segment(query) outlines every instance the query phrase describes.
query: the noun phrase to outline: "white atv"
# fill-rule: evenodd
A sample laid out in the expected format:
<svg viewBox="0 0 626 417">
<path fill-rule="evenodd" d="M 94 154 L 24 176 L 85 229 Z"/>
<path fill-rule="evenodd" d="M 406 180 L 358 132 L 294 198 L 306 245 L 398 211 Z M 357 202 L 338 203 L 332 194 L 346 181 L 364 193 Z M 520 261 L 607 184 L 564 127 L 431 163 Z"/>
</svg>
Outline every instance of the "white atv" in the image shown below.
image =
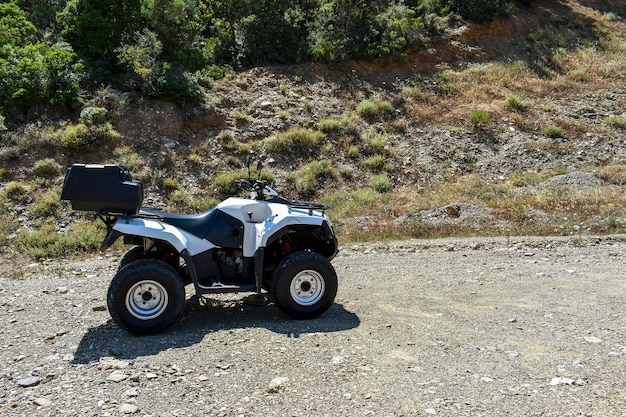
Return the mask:
<svg viewBox="0 0 626 417">
<path fill-rule="evenodd" d="M 61 198 L 70 201 L 73 209 L 96 212 L 106 225 L 108 231 L 100 249 L 105 250 L 122 236 L 125 244 L 134 245 L 121 259 L 119 268 L 108 289 L 107 304 L 112 318 L 120 327 L 137 334 L 149 334 L 162 331 L 180 320 L 185 302 L 185 284 L 193 284 L 196 294 L 268 291 L 276 305 L 290 317 L 298 319 L 314 318 L 326 311 L 334 302 L 338 284 L 336 272 L 330 262 L 337 253 L 338 243 L 324 206 L 315 203 L 292 201 L 279 197 L 260 176 L 255 180 L 250 178 L 250 166 L 247 158 L 248 179 L 236 181 L 249 192 L 248 198 L 228 198 L 209 211 L 191 215 L 180 215 L 143 207 L 143 183 L 132 179 L 128 170 L 121 165 L 95 165 L 75 164 L 70 167 L 65 178 Z"/>
</svg>

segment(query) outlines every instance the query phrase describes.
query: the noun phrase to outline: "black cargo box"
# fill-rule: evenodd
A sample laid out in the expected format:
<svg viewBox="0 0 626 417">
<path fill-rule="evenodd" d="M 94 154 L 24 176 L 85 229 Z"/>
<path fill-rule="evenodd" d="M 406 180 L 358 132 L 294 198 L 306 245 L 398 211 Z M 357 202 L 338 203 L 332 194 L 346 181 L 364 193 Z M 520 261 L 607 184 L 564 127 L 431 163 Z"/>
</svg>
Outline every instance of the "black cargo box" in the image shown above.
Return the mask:
<svg viewBox="0 0 626 417">
<path fill-rule="evenodd" d="M 65 178 L 61 195 L 61 199 L 70 201 L 74 210 L 93 211 L 100 213 L 123 214 L 136 214 L 142 205 L 143 199 L 143 187 L 141 181 L 132 180 L 129 170 L 120 165 L 74 164 L 69 169 Z"/>
</svg>

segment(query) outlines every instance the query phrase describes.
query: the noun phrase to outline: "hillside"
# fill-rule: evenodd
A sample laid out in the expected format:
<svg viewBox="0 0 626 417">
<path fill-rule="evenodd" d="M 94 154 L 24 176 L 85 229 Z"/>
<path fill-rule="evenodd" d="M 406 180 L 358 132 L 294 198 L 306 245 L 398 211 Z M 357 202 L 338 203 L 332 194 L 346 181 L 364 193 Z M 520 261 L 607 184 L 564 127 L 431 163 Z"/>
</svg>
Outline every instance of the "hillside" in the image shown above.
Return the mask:
<svg viewBox="0 0 626 417">
<path fill-rule="evenodd" d="M 68 251 L 56 239 L 51 243 L 41 237 L 53 232 L 86 234 L 73 225 L 84 217 L 57 199 L 65 170 L 72 163 L 122 163 L 147 186 L 146 204 L 183 212 L 204 211 L 229 192 L 228 181 L 239 173 L 240 161 L 246 154 L 263 160 L 279 191 L 290 197 L 320 200 L 333 207 L 331 213 L 343 240 L 478 234 L 555 234 L 624 232 L 626 169 L 626 13 L 622 2 L 568 1 L 533 2 L 514 16 L 484 25 L 448 20 L 445 32 L 429 40 L 426 48 L 401 57 L 365 62 L 256 67 L 214 83 L 205 106 L 152 100 L 104 87 L 73 114 L 50 114 L 48 118 L 3 134 L 0 151 L 0 194 L 5 211 L 0 217 L 0 239 L 6 254 L 25 251 L 33 256 L 46 256 Z"/>
</svg>

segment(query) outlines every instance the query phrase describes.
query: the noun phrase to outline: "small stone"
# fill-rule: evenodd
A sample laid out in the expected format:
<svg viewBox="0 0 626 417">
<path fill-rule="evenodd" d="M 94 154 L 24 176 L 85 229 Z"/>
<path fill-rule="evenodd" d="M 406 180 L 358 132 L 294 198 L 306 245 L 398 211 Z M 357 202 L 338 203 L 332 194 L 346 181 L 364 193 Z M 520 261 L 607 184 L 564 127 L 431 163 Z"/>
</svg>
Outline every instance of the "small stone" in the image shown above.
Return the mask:
<svg viewBox="0 0 626 417">
<path fill-rule="evenodd" d="M 45 397 L 39 397 L 41 398 L 36 398 L 33 403 L 41 407 L 48 407 L 53 404 L 52 400 L 49 399 Z"/>
<path fill-rule="evenodd" d="M 202 374 L 203 375 L 200 375 L 195 379 L 200 382 L 204 382 L 208 380 L 208 377 L 207 376 Z"/>
<path fill-rule="evenodd" d="M 585 385 L 585 381 L 581 379 L 573 380 L 575 379 L 559 377 L 554 377 L 551 382 L 550 385 L 554 386 L 559 385 Z"/>
<path fill-rule="evenodd" d="M 342 356 L 334 356 L 331 362 L 334 364 L 340 364 L 344 362 L 344 357 Z"/>
<path fill-rule="evenodd" d="M 493 382 L 494 380 L 493 378 L 487 377 L 482 377 L 479 379 L 483 382 Z"/>
<path fill-rule="evenodd" d="M 150 372 L 149 372 L 145 374 L 146 378 L 146 379 L 150 380 L 158 378 L 158 375 L 154 373 Z"/>
<path fill-rule="evenodd" d="M 37 386 L 41 381 L 42 380 L 38 377 L 34 376 L 30 376 L 22 379 L 18 381 L 18 385 L 22 387 L 30 387 Z"/>
<path fill-rule="evenodd" d="M 135 387 L 134 387 L 125 391 L 123 394 L 124 395 L 128 397 L 137 397 L 139 394 L 139 389 Z"/>
<path fill-rule="evenodd" d="M 113 372 L 107 377 L 107 381 L 110 381 L 118 383 L 128 378 L 128 377 L 129 376 L 121 371 L 117 370 Z"/>
<path fill-rule="evenodd" d="M 119 408 L 119 412 L 123 414 L 133 414 L 138 412 L 139 411 L 139 407 L 137 405 L 128 403 L 122 403 Z"/>
<path fill-rule="evenodd" d="M 272 379 L 268 387 L 268 392 L 271 393 L 277 393 L 283 387 L 285 383 L 289 381 L 289 377 L 279 377 Z"/>
<path fill-rule="evenodd" d="M 92 311 L 97 312 L 102 311 L 106 311 L 107 309 L 106 305 L 99 305 L 92 307 Z"/>
<path fill-rule="evenodd" d="M 586 336 L 585 339 L 587 342 L 597 344 L 602 342 L 602 339 L 598 338 L 594 336 Z"/>
</svg>

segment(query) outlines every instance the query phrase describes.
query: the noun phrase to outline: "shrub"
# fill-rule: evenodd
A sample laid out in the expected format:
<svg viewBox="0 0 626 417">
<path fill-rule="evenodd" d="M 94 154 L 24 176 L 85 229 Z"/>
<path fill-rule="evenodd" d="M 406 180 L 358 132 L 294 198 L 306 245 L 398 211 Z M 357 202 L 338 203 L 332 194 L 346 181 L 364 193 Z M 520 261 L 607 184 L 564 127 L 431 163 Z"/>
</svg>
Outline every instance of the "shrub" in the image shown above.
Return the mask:
<svg viewBox="0 0 626 417">
<path fill-rule="evenodd" d="M 121 137 L 113 128 L 110 123 L 88 126 L 82 123 L 75 125 L 68 125 L 63 129 L 57 133 L 58 140 L 61 146 L 71 153 L 75 153 L 84 152 L 100 146 L 108 142 L 115 141 Z"/>
<path fill-rule="evenodd" d="M 527 105 L 518 95 L 514 94 L 507 96 L 506 102 L 507 106 L 513 109 L 514 110 L 520 111 L 524 111 L 527 109 Z"/>
<path fill-rule="evenodd" d="M 218 142 L 224 150 L 241 154 L 248 154 L 250 151 L 250 146 L 241 143 L 234 139 L 231 132 L 224 131 L 219 134 L 217 138 Z"/>
<path fill-rule="evenodd" d="M 564 136 L 564 131 L 560 127 L 553 125 L 548 125 L 543 129 L 543 133 L 548 137 L 554 139 L 559 138 L 563 138 Z"/>
<path fill-rule="evenodd" d="M 483 111 L 479 110 L 478 110 L 471 113 L 469 118 L 470 122 L 474 127 L 478 127 L 482 125 L 487 126 L 491 124 L 491 120 L 487 113 Z"/>
<path fill-rule="evenodd" d="M 342 126 L 341 120 L 326 118 L 328 119 L 322 119 L 318 124 L 318 129 L 322 132 L 327 134 L 328 133 L 335 132 L 340 130 Z"/>
<path fill-rule="evenodd" d="M 328 160 L 321 160 L 319 161 L 312 161 L 297 172 L 292 176 L 291 180 L 295 180 L 296 190 L 302 196 L 308 196 L 315 193 L 320 182 L 328 179 L 335 178 L 336 174 L 333 168 L 332 163 Z"/>
<path fill-rule="evenodd" d="M 38 259 L 67 257 L 82 253 L 94 252 L 99 248 L 105 233 L 103 225 L 99 222 L 89 222 L 79 221 L 72 224 L 65 235 L 58 234 L 52 224 L 45 224 L 37 230 L 28 230 L 22 229 L 17 237 L 17 245 L 20 252 Z"/>
<path fill-rule="evenodd" d="M 371 119 L 383 117 L 392 114 L 394 111 L 394 107 L 390 102 L 382 100 L 378 101 L 368 100 L 363 100 L 357 107 L 357 112 L 362 118 L 371 120 Z"/>
<path fill-rule="evenodd" d="M 268 139 L 265 145 L 266 150 L 272 153 L 285 154 L 295 153 L 301 151 L 310 150 L 318 146 L 320 141 L 326 136 L 321 132 L 298 127 L 292 127 L 288 131 L 280 133 Z"/>
<path fill-rule="evenodd" d="M 348 157 L 354 159 L 359 158 L 360 156 L 360 151 L 357 145 L 352 145 L 348 148 L 347 155 Z"/>
<path fill-rule="evenodd" d="M 31 207 L 30 211 L 33 215 L 44 218 L 54 216 L 56 215 L 58 210 L 60 207 L 60 197 L 58 191 L 49 191 L 40 196 L 35 197 L 35 202 Z"/>
<path fill-rule="evenodd" d="M 233 116 L 238 123 L 249 123 L 253 120 L 252 116 L 249 115 L 241 111 L 237 110 L 233 111 Z"/>
<path fill-rule="evenodd" d="M 372 188 L 381 193 L 389 191 L 391 183 L 390 180 L 387 175 L 383 174 L 379 175 L 374 175 L 371 179 L 370 183 L 372 187 Z"/>
<path fill-rule="evenodd" d="M 202 160 L 201 156 L 195 153 L 192 153 L 188 158 L 189 162 L 197 166 L 201 165 Z"/>
<path fill-rule="evenodd" d="M 88 126 L 100 124 L 105 122 L 107 118 L 108 114 L 108 109 L 101 107 L 94 107 L 90 106 L 83 109 L 80 114 L 80 122 Z"/>
<path fill-rule="evenodd" d="M 163 179 L 163 188 L 171 192 L 180 189 L 180 184 L 175 178 L 171 177 L 167 177 Z"/>
<path fill-rule="evenodd" d="M 365 165 L 370 169 L 376 172 L 378 172 L 382 170 L 385 164 L 385 162 L 386 158 L 382 155 L 375 155 L 365 160 Z"/>
<path fill-rule="evenodd" d="M 34 164 L 33 171 L 37 176 L 51 178 L 49 177 L 54 177 L 58 175 L 60 171 L 59 165 L 54 159 L 50 158 L 46 158 L 38 161 Z"/>
<path fill-rule="evenodd" d="M 622 116 L 607 116 L 604 120 L 605 123 L 610 126 L 617 128 L 626 129 L 626 117 Z"/>
<path fill-rule="evenodd" d="M 387 142 L 387 138 L 385 134 L 371 132 L 367 132 L 362 135 L 362 139 L 364 143 L 365 151 L 368 155 L 377 154 L 383 154 L 385 146 Z"/>
<path fill-rule="evenodd" d="M 5 187 L 5 193 L 6 197 L 13 201 L 25 201 L 28 197 L 28 188 L 23 184 L 19 182 L 13 181 L 8 183 Z"/>
<path fill-rule="evenodd" d="M 371 119 L 377 115 L 377 107 L 376 103 L 370 100 L 364 100 L 358 104 L 357 109 L 357 113 L 362 117 L 366 119 Z"/>
</svg>

